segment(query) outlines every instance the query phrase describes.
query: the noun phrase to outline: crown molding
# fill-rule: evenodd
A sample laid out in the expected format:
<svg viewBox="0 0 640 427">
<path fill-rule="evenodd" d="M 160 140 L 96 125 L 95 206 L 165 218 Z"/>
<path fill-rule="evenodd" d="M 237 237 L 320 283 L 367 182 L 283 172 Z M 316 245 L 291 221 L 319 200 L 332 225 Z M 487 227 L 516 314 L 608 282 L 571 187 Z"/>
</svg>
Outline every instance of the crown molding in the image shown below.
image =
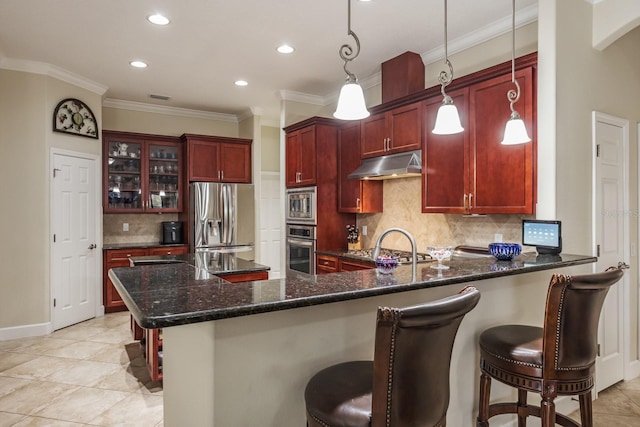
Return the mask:
<svg viewBox="0 0 640 427">
<path fill-rule="evenodd" d="M 123 109 L 135 111 L 178 116 L 230 122 L 238 123 L 239 121 L 236 115 L 203 111 L 176 107 L 163 106 L 138 102 L 106 98 L 103 102 L 103 107 Z"/>
<path fill-rule="evenodd" d="M 0 57 L 0 68 L 10 70 L 45 75 L 65 82 L 84 89 L 102 96 L 106 93 L 108 87 L 56 66 L 43 62 Z"/>
<path fill-rule="evenodd" d="M 511 16 L 493 22 L 489 25 L 467 34 L 464 36 L 448 42 L 448 51 L 449 55 L 460 52 L 490 40 L 497 37 L 511 32 L 512 28 Z M 516 29 L 538 20 L 538 6 L 535 4 L 516 12 Z M 444 60 L 444 46 L 442 46 L 421 54 L 424 63 L 429 64 Z"/>
<path fill-rule="evenodd" d="M 314 105 L 324 106 L 324 97 L 316 95 L 308 94 L 294 91 L 286 90 L 281 90 L 279 92 L 281 100 L 301 102 Z"/>
</svg>

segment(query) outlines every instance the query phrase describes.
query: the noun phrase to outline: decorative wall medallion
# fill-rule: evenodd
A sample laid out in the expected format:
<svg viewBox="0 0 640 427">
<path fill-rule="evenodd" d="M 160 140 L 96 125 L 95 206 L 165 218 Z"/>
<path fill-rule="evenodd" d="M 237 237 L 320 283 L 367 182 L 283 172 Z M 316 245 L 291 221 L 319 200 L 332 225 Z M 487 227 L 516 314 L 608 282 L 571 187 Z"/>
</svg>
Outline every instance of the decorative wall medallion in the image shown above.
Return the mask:
<svg viewBox="0 0 640 427">
<path fill-rule="evenodd" d="M 53 130 L 57 132 L 68 133 L 98 139 L 98 125 L 94 115 L 89 107 L 83 102 L 77 99 L 71 98 L 67 98 L 58 103 L 54 111 L 53 120 Z"/>
</svg>

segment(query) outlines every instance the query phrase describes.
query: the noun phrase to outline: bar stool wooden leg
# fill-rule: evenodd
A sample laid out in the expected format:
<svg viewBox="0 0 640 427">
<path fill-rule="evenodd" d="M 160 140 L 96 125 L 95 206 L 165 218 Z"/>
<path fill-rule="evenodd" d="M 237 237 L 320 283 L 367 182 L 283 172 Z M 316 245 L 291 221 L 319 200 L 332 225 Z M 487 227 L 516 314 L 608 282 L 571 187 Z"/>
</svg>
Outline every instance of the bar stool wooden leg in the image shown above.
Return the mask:
<svg viewBox="0 0 640 427">
<path fill-rule="evenodd" d="M 543 385 L 542 397 L 541 406 L 541 411 L 542 427 L 551 427 L 555 426 L 556 417 L 555 414 L 555 405 L 554 400 L 557 395 L 557 389 L 555 383 Z"/>
<path fill-rule="evenodd" d="M 593 427 L 592 408 L 592 398 L 591 391 L 580 395 L 579 397 L 581 420 L 581 427 Z"/>
<path fill-rule="evenodd" d="M 489 405 L 490 395 L 491 379 L 489 375 L 482 371 L 480 381 L 479 406 L 479 411 L 477 419 L 477 427 L 489 427 L 488 419 L 489 417 Z"/>
<path fill-rule="evenodd" d="M 517 409 L 518 427 L 526 427 L 526 419 L 529 414 L 529 409 L 527 405 L 527 390 L 518 389 L 518 400 Z"/>
</svg>

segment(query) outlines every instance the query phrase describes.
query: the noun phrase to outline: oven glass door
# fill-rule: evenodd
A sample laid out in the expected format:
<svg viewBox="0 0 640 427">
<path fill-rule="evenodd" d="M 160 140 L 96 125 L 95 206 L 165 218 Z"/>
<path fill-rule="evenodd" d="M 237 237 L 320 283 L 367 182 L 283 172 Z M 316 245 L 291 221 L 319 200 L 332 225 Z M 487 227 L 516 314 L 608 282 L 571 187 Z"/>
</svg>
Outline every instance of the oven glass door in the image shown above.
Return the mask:
<svg viewBox="0 0 640 427">
<path fill-rule="evenodd" d="M 288 238 L 287 241 L 287 269 L 312 275 L 316 275 L 315 256 L 315 240 Z"/>
</svg>

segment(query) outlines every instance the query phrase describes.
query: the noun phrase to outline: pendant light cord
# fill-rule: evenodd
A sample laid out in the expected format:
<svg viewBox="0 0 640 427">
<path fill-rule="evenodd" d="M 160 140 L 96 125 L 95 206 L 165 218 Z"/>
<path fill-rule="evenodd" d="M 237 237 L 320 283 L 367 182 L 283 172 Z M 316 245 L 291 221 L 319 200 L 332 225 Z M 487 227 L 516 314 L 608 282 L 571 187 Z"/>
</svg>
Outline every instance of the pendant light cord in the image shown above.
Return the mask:
<svg viewBox="0 0 640 427">
<path fill-rule="evenodd" d="M 445 65 L 447 65 L 450 71 L 442 70 L 439 75 L 438 80 L 441 85 L 441 92 L 444 98 L 446 97 L 445 88 L 447 86 L 452 82 L 453 78 L 453 68 L 451 63 L 448 58 L 448 39 L 447 8 L 447 0 L 444 0 L 444 59 Z"/>
<path fill-rule="evenodd" d="M 356 76 L 348 70 L 347 66 L 349 62 L 356 58 L 360 52 L 360 43 L 359 39 L 355 33 L 351 29 L 351 0 L 348 0 L 348 35 L 353 37 L 355 41 L 356 45 L 356 49 L 354 53 L 354 51 L 351 45 L 350 46 L 347 42 L 340 47 L 339 52 L 340 57 L 344 60 L 344 64 L 343 68 L 348 77 L 348 80 L 353 82 L 357 81 Z"/>
<path fill-rule="evenodd" d="M 511 66 L 512 72 L 512 83 L 514 83 L 516 87 L 516 91 L 512 89 L 508 91 L 507 96 L 510 103 L 510 108 L 513 114 L 514 112 L 515 114 L 514 105 L 520 98 L 520 87 L 515 77 L 515 0 L 512 0 L 512 62 Z"/>
</svg>

